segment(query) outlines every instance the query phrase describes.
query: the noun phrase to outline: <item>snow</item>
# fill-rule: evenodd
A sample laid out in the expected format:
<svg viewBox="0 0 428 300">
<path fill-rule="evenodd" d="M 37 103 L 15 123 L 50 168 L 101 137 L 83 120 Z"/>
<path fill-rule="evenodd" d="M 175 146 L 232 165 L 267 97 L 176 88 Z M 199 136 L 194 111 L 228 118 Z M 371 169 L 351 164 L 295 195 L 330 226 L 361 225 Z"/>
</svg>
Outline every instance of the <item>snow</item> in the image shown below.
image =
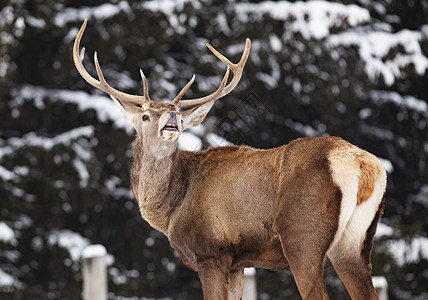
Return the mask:
<svg viewBox="0 0 428 300">
<path fill-rule="evenodd" d="M 217 89 L 221 82 L 222 78 L 223 75 L 205 76 L 199 75 L 195 76 L 196 80 L 198 84 L 198 89 L 202 92 L 212 93 L 214 91 L 213 90 Z M 183 100 L 187 100 L 185 98 L 184 96 Z M 212 58 L 211 54 L 210 59 Z M 207 61 L 209 61 L 208 58 Z M 191 90 L 192 89 L 188 90 L 191 91 Z"/>
<path fill-rule="evenodd" d="M 127 276 L 121 272 L 120 271 L 120 270 L 114 267 L 110 268 L 109 267 L 108 273 L 109 271 L 109 275 L 112 279 L 115 285 L 123 285 L 128 284 L 128 276 Z"/>
<path fill-rule="evenodd" d="M 0 268 L 0 288 L 2 287 L 13 286 L 15 282 L 15 281 L 14 277 L 6 273 L 2 270 Z"/>
<path fill-rule="evenodd" d="M 235 5 L 235 10 L 239 19 L 244 23 L 248 23 L 249 16 L 253 15 L 259 20 L 263 18 L 267 15 L 274 19 L 285 21 L 286 20 L 294 20 L 291 22 L 286 22 L 286 27 L 285 34 L 300 32 L 305 39 L 321 39 L 328 36 L 332 27 L 342 24 L 344 19 L 352 27 L 368 21 L 370 17 L 368 10 L 355 5 L 345 5 L 338 3 L 334 3 L 323 1 L 311 1 L 305 2 L 299 1 L 292 3 L 283 1 L 283 2 L 264 1 L 259 3 L 240 3 Z"/>
<path fill-rule="evenodd" d="M 272 32 L 269 36 L 269 40 L 272 51 L 278 53 L 276 52 L 280 52 L 282 49 L 282 44 L 281 40 L 274 34 Z"/>
<path fill-rule="evenodd" d="M 17 177 L 13 171 L 8 170 L 2 166 L 0 164 L 0 178 L 5 181 L 13 181 L 17 179 Z M 0 149 L 0 159 L 1 157 L 2 149 Z"/>
<path fill-rule="evenodd" d="M 86 186 L 89 178 L 89 173 L 84 162 L 90 161 L 91 157 L 90 149 L 91 145 L 88 143 L 79 143 L 78 139 L 83 137 L 86 138 L 90 138 L 94 136 L 94 127 L 89 125 L 76 128 L 53 137 L 40 136 L 34 132 L 27 133 L 22 137 L 16 137 L 8 139 L 6 144 L 7 146 L 0 148 L 0 160 L 4 157 L 12 154 L 17 150 L 24 147 L 39 147 L 49 151 L 59 145 L 63 145 L 70 146 L 75 151 L 76 156 L 73 160 L 73 165 L 80 177 L 80 184 L 82 187 Z M 29 167 L 16 166 L 13 171 L 8 170 L 2 166 L 0 166 L 0 178 L 6 181 L 18 181 L 20 177 L 28 175 L 29 171 Z"/>
<path fill-rule="evenodd" d="M 376 137 L 381 140 L 392 141 L 393 141 L 395 137 L 393 131 L 392 131 L 388 129 L 383 129 L 375 126 L 371 126 L 366 124 L 361 124 L 360 127 L 361 132 L 369 136 L 373 136 Z"/>
<path fill-rule="evenodd" d="M 394 232 L 393 228 L 381 222 L 379 222 L 377 228 L 375 236 L 375 238 L 385 237 L 392 236 L 393 232 Z"/>
<path fill-rule="evenodd" d="M 14 108 L 20 106 L 25 101 L 30 101 L 39 102 L 48 101 L 55 102 L 59 101 L 76 104 L 81 112 L 91 109 L 95 110 L 98 119 L 102 122 L 113 122 L 115 128 L 123 129 L 130 135 L 134 133 L 134 128 L 129 122 L 125 120 L 116 104 L 106 96 L 91 95 L 85 92 L 79 91 L 47 89 L 35 86 L 26 85 L 15 91 L 15 95 L 14 99 L 10 105 Z M 93 137 L 95 128 L 92 126 L 84 126 L 64 133 L 52 138 L 41 137 L 34 133 L 28 133 L 22 138 L 15 138 L 8 140 L 8 148 L 0 148 L 0 159 L 7 154 L 11 154 L 16 149 L 25 146 L 38 146 L 48 150 L 59 144 L 63 144 L 70 145 L 72 140 L 82 137 Z M 86 187 L 89 177 L 89 173 L 84 162 L 89 160 L 91 157 L 87 149 L 78 143 L 71 146 L 75 150 L 77 158 L 73 160 L 73 165 L 78 173 L 81 187 Z M 202 140 L 190 132 L 183 132 L 180 137 L 179 142 L 180 149 L 190 151 L 201 150 L 202 146 Z M 0 166 L 0 176 L 6 180 L 14 180 L 16 177 L 14 173 Z M 216 142 L 212 145 L 223 145 L 231 143 L 220 141 L 219 137 L 212 137 Z"/>
<path fill-rule="evenodd" d="M 210 146 L 213 147 L 225 146 L 232 145 L 232 143 L 228 141 L 224 138 L 217 135 L 213 133 L 208 133 L 207 136 L 207 140 Z"/>
<path fill-rule="evenodd" d="M 362 109 L 361 109 L 359 113 L 359 117 L 364 120 L 365 119 L 366 119 L 371 116 L 372 116 L 373 111 L 371 110 L 373 109 L 368 108 L 364 108 Z"/>
<path fill-rule="evenodd" d="M 94 7 L 74 8 L 67 8 L 59 12 L 54 18 L 54 22 L 56 26 L 60 27 L 64 27 L 70 22 L 82 21 L 86 18 L 94 18 L 98 20 L 98 21 L 107 19 L 112 17 L 118 14 L 122 11 L 128 14 L 132 14 L 132 10 L 127 1 L 121 1 L 116 4 L 107 3 L 103 4 Z"/>
<path fill-rule="evenodd" d="M 15 43 L 16 43 L 16 38 L 11 30 L 2 30 L 0 36 L 0 49 L 1 53 L 0 58 L 0 80 L 7 75 L 9 71 L 13 71 L 15 66 L 11 58 L 6 49 Z M 12 6 L 8 5 L 0 10 L 0 28 L 14 28 L 13 23 L 15 19 L 14 11 Z"/>
<path fill-rule="evenodd" d="M 16 235 L 14 231 L 4 222 L 0 221 L 0 242 L 8 243 L 9 244 L 15 245 L 17 244 Z"/>
<path fill-rule="evenodd" d="M 418 193 L 412 197 L 414 201 L 423 204 L 427 209 L 428 207 L 428 184 L 421 186 Z"/>
<path fill-rule="evenodd" d="M 18 230 L 26 229 L 34 224 L 32 219 L 28 216 L 23 214 L 21 215 L 19 215 L 17 219 L 14 223 L 14 228 Z"/>
<path fill-rule="evenodd" d="M 31 132 L 26 134 L 21 138 L 11 138 L 7 140 L 9 145 L 15 150 L 26 146 L 40 147 L 45 149 L 47 151 L 58 145 L 65 145 L 70 146 L 73 141 L 81 137 L 92 137 L 94 134 L 94 127 L 90 125 L 77 128 L 70 130 L 58 135 L 51 138 L 49 137 L 39 136 L 36 132 Z M 1 152 L 2 148 L 0 151 L 0 158 L 2 158 L 2 154 L 10 152 L 7 150 Z"/>
<path fill-rule="evenodd" d="M 24 288 L 24 284 L 16 278 L 13 276 L 0 269 L 0 293 L 2 292 L 11 293 L 15 290 Z"/>
<path fill-rule="evenodd" d="M 60 101 L 68 103 L 75 103 L 80 111 L 84 111 L 92 109 L 95 110 L 98 119 L 102 122 L 112 121 L 115 128 L 123 129 L 130 135 L 134 133 L 134 128 L 129 122 L 124 119 L 120 111 L 114 102 L 107 96 L 91 95 L 85 92 L 80 91 L 64 90 L 48 89 L 40 87 L 28 85 L 24 85 L 20 89 L 15 91 L 15 95 L 14 100 L 11 105 L 18 106 L 24 101 L 37 101 L 37 99 L 45 99 L 52 102 Z"/>
<path fill-rule="evenodd" d="M 385 277 L 381 276 L 373 276 L 372 279 L 373 284 L 375 288 L 382 288 L 380 287 L 386 288 L 388 287 L 388 283 Z"/>
<path fill-rule="evenodd" d="M 100 244 L 96 244 L 94 245 L 90 245 L 85 248 L 84 249 L 81 255 L 82 258 L 88 258 L 101 257 L 105 257 L 107 254 L 106 248 L 102 245 Z"/>
<path fill-rule="evenodd" d="M 224 13 L 220 13 L 217 15 L 216 22 L 221 29 L 221 33 L 222 32 L 228 36 L 229 36 L 233 33 L 232 32 L 228 24 L 226 16 Z"/>
<path fill-rule="evenodd" d="M 18 17 L 14 23 L 15 26 L 14 31 L 14 36 L 18 38 L 21 38 L 23 35 L 25 28 L 25 22 L 23 17 Z"/>
<path fill-rule="evenodd" d="M 201 150 L 202 146 L 202 142 L 200 138 L 189 132 L 182 132 L 180 135 L 178 142 L 178 145 L 181 150 L 194 151 Z"/>
<path fill-rule="evenodd" d="M 30 16 L 26 16 L 25 20 L 27 24 L 34 28 L 43 29 L 46 25 L 46 21 L 42 19 L 34 17 L 35 16 L 28 15 Z"/>
<path fill-rule="evenodd" d="M 124 119 L 119 109 L 114 102 L 105 96 L 91 95 L 87 93 L 78 91 L 45 89 L 41 87 L 26 85 L 17 91 L 11 107 L 17 107 L 21 105 L 23 101 L 41 101 L 46 98 L 50 101 L 54 102 L 59 101 L 77 104 L 79 111 L 85 111 L 91 109 L 95 110 L 99 121 L 104 122 L 112 121 L 116 128 L 124 129 L 130 135 L 134 133 L 134 129 L 132 125 Z M 9 141 L 16 147 L 21 147 L 25 145 L 40 146 L 48 150 L 61 143 L 69 145 L 71 140 L 81 136 L 88 137 L 92 137 L 94 133 L 94 126 L 86 126 L 77 128 L 52 138 L 39 137 L 36 133 L 30 133 L 26 135 L 21 139 L 13 139 Z M 85 155 L 86 150 L 76 151 L 80 149 L 78 145 L 73 145 L 73 148 L 76 152 L 78 159 L 73 161 L 73 165 L 78 172 L 81 180 L 81 186 L 86 186 L 89 174 L 83 162 L 91 158 Z M 202 149 L 202 142 L 198 137 L 188 132 L 183 132 L 180 137 L 179 144 L 180 149 L 192 151 Z M 14 173 L 0 167 L 0 176 L 12 180 L 14 177 Z M 0 158 L 6 154 L 14 151 L 0 149 Z"/>
<path fill-rule="evenodd" d="M 204 124 L 200 124 L 200 125 L 188 129 L 188 132 L 192 133 L 198 136 L 202 136 L 206 134 L 207 130 Z"/>
<path fill-rule="evenodd" d="M 271 56 L 270 56 L 268 60 L 268 64 L 272 71 L 271 74 L 269 74 L 262 72 L 257 72 L 256 74 L 256 78 L 261 81 L 263 81 L 268 89 L 272 89 L 276 88 L 281 78 L 281 68 L 275 59 Z"/>
<path fill-rule="evenodd" d="M 67 250 L 73 262 L 77 262 L 80 260 L 82 252 L 90 243 L 88 239 L 81 236 L 80 234 L 67 229 L 63 229 L 61 230 L 55 230 L 49 233 L 48 238 L 48 244 L 51 246 L 57 245 Z"/>
<path fill-rule="evenodd" d="M 124 285 L 129 283 L 129 279 L 132 278 L 137 278 L 141 276 L 140 272 L 139 271 L 134 269 L 128 270 L 119 270 L 118 268 L 112 267 L 108 269 L 109 275 L 112 279 L 115 285 Z M 128 299 L 130 300 L 134 298 L 125 298 L 121 297 L 119 298 L 115 297 L 114 299 L 119 299 L 123 300 Z M 141 298 L 135 297 L 135 299 L 135 300 L 140 299 L 147 299 L 145 298 Z M 110 295 L 112 293 L 109 293 L 109 297 Z"/>
<path fill-rule="evenodd" d="M 393 240 L 393 239 L 386 241 L 386 249 L 395 260 L 398 265 L 401 266 L 411 263 L 416 263 L 423 259 L 428 260 L 428 237 L 417 236 L 407 241 L 403 239 L 397 240 Z M 379 221 L 375 237 L 377 239 L 383 237 L 392 237 L 394 233 L 394 229 L 391 227 Z"/>
<path fill-rule="evenodd" d="M 183 7 L 186 3 L 190 3 L 196 7 L 200 7 L 200 4 L 198 2 L 189 0 L 178 0 L 180 1 L 172 0 L 159 0 L 155 1 L 147 1 L 142 3 L 142 8 L 149 10 L 153 12 L 160 12 L 167 16 L 169 21 L 169 26 L 166 28 L 170 29 L 173 28 L 176 33 L 183 34 L 187 31 L 186 26 L 187 25 L 183 22 L 187 19 L 185 14 L 178 15 L 175 11 L 181 11 Z"/>
<path fill-rule="evenodd" d="M 80 159 L 79 158 L 75 158 L 72 163 L 75 169 L 78 173 L 80 179 L 79 186 L 83 188 L 87 186 L 88 181 L 90 177 L 88 170 L 85 163 Z"/>
<path fill-rule="evenodd" d="M 25 176 L 29 174 L 29 167 L 25 166 L 18 166 L 14 167 L 14 173 L 20 176 Z"/>
<path fill-rule="evenodd" d="M 380 158 L 378 157 L 379 160 L 383 166 L 385 170 L 388 174 L 391 174 L 392 173 L 394 169 L 393 165 L 391 161 L 383 158 Z"/>
<path fill-rule="evenodd" d="M 410 242 L 403 240 L 392 240 L 387 242 L 387 248 L 389 252 L 394 258 L 398 265 L 402 266 L 406 264 L 413 263 L 418 263 L 422 259 L 428 260 L 428 238 L 419 236 L 418 237 L 412 238 Z"/>
<path fill-rule="evenodd" d="M 147 1 L 142 4 L 144 8 L 154 12 L 161 12 L 166 15 L 177 15 L 173 13 L 176 10 L 182 10 L 183 6 L 187 3 L 189 3 L 193 4 L 196 8 L 200 8 L 201 7 L 200 3 L 195 2 L 197 1 L 187 0 L 159 0 L 155 1 Z"/>
<path fill-rule="evenodd" d="M 93 137 L 94 133 L 94 127 L 89 125 L 73 129 L 53 137 L 49 137 L 39 136 L 37 133 L 33 132 L 28 133 L 22 137 L 16 137 L 8 139 L 5 147 L 0 148 L 0 160 L 4 157 L 12 154 L 17 150 L 24 147 L 40 147 L 48 151 L 58 145 L 62 145 L 71 146 L 76 152 L 76 157 L 73 161 L 73 165 L 80 176 L 81 186 L 85 186 L 89 178 L 89 174 L 83 161 L 83 160 L 88 161 L 92 156 L 88 154 L 89 150 L 80 146 L 72 145 L 74 141 L 82 137 Z M 29 169 L 26 167 L 15 167 L 13 171 L 8 170 L 2 166 L 0 166 L 0 177 L 6 181 L 14 180 L 14 181 L 18 180 L 19 176 L 24 176 L 29 173 Z"/>
<path fill-rule="evenodd" d="M 393 103 L 398 106 L 404 107 L 410 110 L 415 111 L 419 113 L 428 113 L 428 105 L 426 101 L 409 95 L 402 96 L 396 92 L 392 91 L 386 91 L 374 90 L 367 93 L 367 94 L 370 99 L 374 104 L 381 105 L 385 103 Z"/>
<path fill-rule="evenodd" d="M 324 124 L 319 124 L 321 125 L 317 127 L 319 128 L 313 128 L 313 127 L 309 125 L 305 125 L 299 122 L 296 122 L 289 118 L 285 119 L 285 123 L 288 127 L 293 129 L 300 133 L 303 136 L 308 137 L 325 136 L 329 134 L 325 131 L 327 127 L 322 125 Z"/>
<path fill-rule="evenodd" d="M 374 81 L 381 75 L 388 86 L 392 85 L 397 78 L 402 78 L 402 74 L 401 70 L 411 65 L 415 68 L 417 75 L 423 75 L 426 71 L 428 67 L 428 59 L 423 53 L 420 43 L 423 33 L 404 29 L 396 33 L 380 31 L 362 32 L 344 32 L 329 36 L 327 44 L 332 47 L 336 47 L 340 45 L 347 46 L 358 46 L 359 52 L 361 59 L 365 61 L 365 70 L 370 79 Z M 397 54 L 390 57 L 389 53 L 399 46 L 404 49 L 404 53 Z"/>
<path fill-rule="evenodd" d="M 115 176 L 112 176 L 110 177 L 104 181 L 104 185 L 108 190 L 109 192 L 114 193 L 114 192 L 117 188 L 122 182 L 122 181 L 119 177 Z"/>
<path fill-rule="evenodd" d="M 244 271 L 244 275 L 247 276 L 255 276 L 256 274 L 256 269 L 254 268 L 245 268 Z"/>
</svg>

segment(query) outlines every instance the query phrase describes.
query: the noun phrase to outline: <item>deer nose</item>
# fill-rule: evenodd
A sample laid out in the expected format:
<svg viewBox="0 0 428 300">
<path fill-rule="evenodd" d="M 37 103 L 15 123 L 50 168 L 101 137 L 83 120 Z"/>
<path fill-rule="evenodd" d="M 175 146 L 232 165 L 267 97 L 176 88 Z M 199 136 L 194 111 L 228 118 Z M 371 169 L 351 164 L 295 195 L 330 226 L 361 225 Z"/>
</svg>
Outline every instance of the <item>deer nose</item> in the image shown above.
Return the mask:
<svg viewBox="0 0 428 300">
<path fill-rule="evenodd" d="M 168 119 L 167 124 L 172 124 L 177 126 L 177 113 L 175 112 L 169 112 L 169 121 Z"/>
</svg>

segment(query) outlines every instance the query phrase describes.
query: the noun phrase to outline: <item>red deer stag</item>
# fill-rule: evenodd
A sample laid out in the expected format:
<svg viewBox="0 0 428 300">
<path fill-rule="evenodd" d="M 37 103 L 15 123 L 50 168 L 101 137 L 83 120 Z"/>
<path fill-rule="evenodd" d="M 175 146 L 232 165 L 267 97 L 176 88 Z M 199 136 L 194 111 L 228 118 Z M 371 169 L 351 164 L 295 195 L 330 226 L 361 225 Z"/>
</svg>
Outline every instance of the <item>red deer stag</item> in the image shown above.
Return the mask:
<svg viewBox="0 0 428 300">
<path fill-rule="evenodd" d="M 203 151 L 180 151 L 177 146 L 178 137 L 183 130 L 200 124 L 216 100 L 230 93 L 239 82 L 250 51 L 250 39 L 246 40 L 245 49 L 239 62 L 235 65 L 208 44 L 208 48 L 228 67 L 218 89 L 211 95 L 196 99 L 182 100 L 183 96 L 194 80 L 194 76 L 170 103 L 157 103 L 149 98 L 147 80 L 141 71 L 144 90 L 144 96 L 127 94 L 113 88 L 105 81 L 95 52 L 95 64 L 99 80 L 92 77 L 83 67 L 84 47 L 79 55 L 80 42 L 87 23 L 86 19 L 75 39 L 73 57 L 77 70 L 88 83 L 108 93 L 121 110 L 125 119 L 132 123 L 136 130 L 131 177 L 133 191 L 143 217 L 151 226 L 165 234 L 183 262 L 197 272 L 201 281 L 204 299 L 241 299 L 245 267 L 281 269 L 290 267 L 301 295 L 303 299 L 328 299 L 323 274 L 325 259 L 329 258 L 353 299 L 378 299 L 372 283 L 370 259 L 374 234 L 383 209 L 383 200 L 386 184 L 386 173 L 378 159 L 371 154 L 337 137 L 304 138 L 295 140 L 281 147 L 264 150 L 243 146 L 213 147 Z M 228 83 L 229 69 L 234 75 Z"/>
</svg>

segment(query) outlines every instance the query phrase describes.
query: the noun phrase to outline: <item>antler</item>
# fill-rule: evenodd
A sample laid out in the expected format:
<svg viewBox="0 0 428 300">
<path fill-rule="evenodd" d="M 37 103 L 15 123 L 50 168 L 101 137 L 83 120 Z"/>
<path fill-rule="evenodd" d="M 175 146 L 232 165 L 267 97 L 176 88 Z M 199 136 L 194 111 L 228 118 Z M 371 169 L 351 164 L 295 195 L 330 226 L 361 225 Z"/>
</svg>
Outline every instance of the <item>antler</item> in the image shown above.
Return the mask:
<svg viewBox="0 0 428 300">
<path fill-rule="evenodd" d="M 119 100 L 136 103 L 137 104 L 143 104 L 147 103 L 151 101 L 148 92 L 148 86 L 147 81 L 142 71 L 140 70 L 141 75 L 143 82 L 144 96 L 134 95 L 125 93 L 117 90 L 113 88 L 106 82 L 100 67 L 97 56 L 96 51 L 94 55 L 94 60 L 99 81 L 92 77 L 86 70 L 82 63 L 84 56 L 85 50 L 84 46 L 79 55 L 80 42 L 87 24 L 87 19 L 85 19 L 77 35 L 74 43 L 73 52 L 73 59 L 76 67 L 81 76 L 90 84 L 95 87 L 104 91 L 109 94 L 113 97 Z"/>
<path fill-rule="evenodd" d="M 219 87 L 215 92 L 210 95 L 200 98 L 184 100 L 181 100 L 184 94 L 193 82 L 195 78 L 195 75 L 191 79 L 172 102 L 174 104 L 178 105 L 182 109 L 184 109 L 192 107 L 216 100 L 226 95 L 232 91 L 237 85 L 242 75 L 243 70 L 246 62 L 249 56 L 251 45 L 251 41 L 247 37 L 245 47 L 243 53 L 239 62 L 235 64 L 231 62 L 224 56 L 215 49 L 208 43 L 206 45 L 213 53 L 216 56 L 227 65 L 227 69 L 223 79 Z M 226 85 L 229 73 L 229 69 L 232 69 L 233 77 L 230 83 Z"/>
<path fill-rule="evenodd" d="M 212 101 L 216 100 L 230 93 L 237 85 L 242 75 L 243 69 L 250 53 L 251 41 L 247 38 L 244 50 L 241 58 L 239 62 L 235 64 L 231 62 L 209 44 L 206 45 L 213 53 L 217 57 L 226 64 L 227 68 L 222 81 L 218 89 L 210 95 L 200 98 L 195 99 L 181 100 L 185 93 L 194 81 L 195 80 L 195 76 L 190 80 L 174 99 L 172 103 L 182 109 L 184 109 L 200 105 Z M 79 55 L 80 42 L 87 24 L 87 19 L 85 19 L 75 39 L 73 50 L 73 59 L 76 67 L 81 76 L 91 85 L 106 92 L 116 99 L 143 105 L 144 104 L 151 102 L 148 91 L 148 85 L 147 80 L 141 69 L 140 72 L 143 82 L 144 96 L 128 94 L 117 90 L 113 88 L 106 82 L 100 67 L 96 51 L 94 55 L 94 60 L 99 80 L 96 79 L 88 73 L 82 63 L 84 58 L 85 48 L 83 47 Z M 229 84 L 226 85 L 230 71 L 232 69 L 233 77 Z"/>
</svg>

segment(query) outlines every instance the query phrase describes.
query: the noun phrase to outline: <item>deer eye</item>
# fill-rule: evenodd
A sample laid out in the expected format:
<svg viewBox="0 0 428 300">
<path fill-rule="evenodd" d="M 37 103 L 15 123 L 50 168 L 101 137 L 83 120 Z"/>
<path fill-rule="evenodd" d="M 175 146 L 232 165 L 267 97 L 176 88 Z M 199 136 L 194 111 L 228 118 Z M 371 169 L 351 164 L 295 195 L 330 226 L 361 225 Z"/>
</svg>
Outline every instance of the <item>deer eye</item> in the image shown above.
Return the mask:
<svg viewBox="0 0 428 300">
<path fill-rule="evenodd" d="M 147 115 L 143 115 L 142 119 L 143 121 L 147 121 L 151 118 Z"/>
</svg>

